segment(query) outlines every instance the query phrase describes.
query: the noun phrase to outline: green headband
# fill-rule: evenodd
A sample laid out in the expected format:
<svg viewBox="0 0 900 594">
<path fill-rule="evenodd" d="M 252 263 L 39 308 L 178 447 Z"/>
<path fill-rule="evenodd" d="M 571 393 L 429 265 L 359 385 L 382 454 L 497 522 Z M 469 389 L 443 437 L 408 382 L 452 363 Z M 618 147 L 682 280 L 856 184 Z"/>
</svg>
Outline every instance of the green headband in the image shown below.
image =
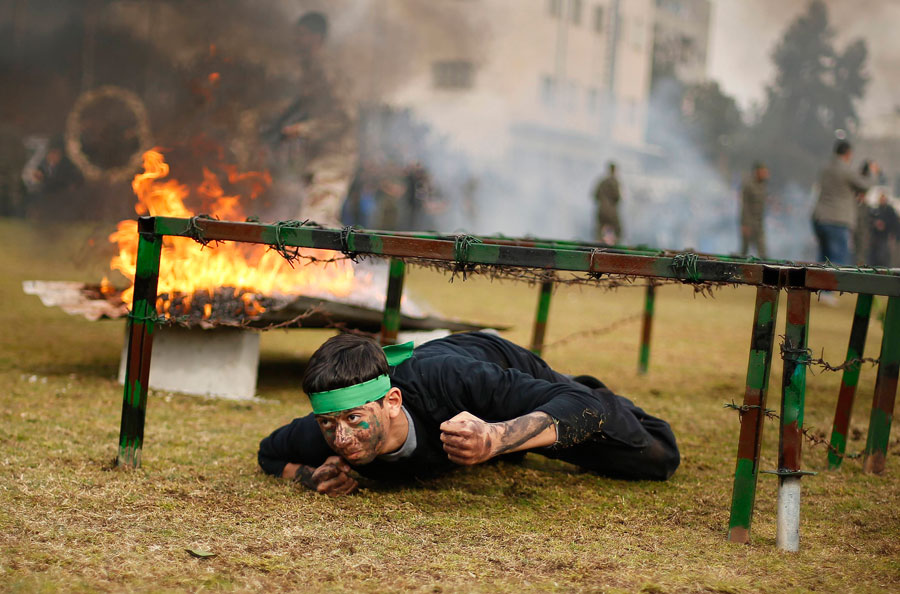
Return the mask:
<svg viewBox="0 0 900 594">
<path fill-rule="evenodd" d="M 377 400 L 385 396 L 391 388 L 390 378 L 386 373 L 373 379 L 357 384 L 337 389 L 309 394 L 311 405 L 314 414 L 327 414 L 355 408 Z M 414 342 L 408 342 L 403 344 L 387 346 L 383 348 L 389 366 L 396 366 L 413 356 Z"/>
</svg>

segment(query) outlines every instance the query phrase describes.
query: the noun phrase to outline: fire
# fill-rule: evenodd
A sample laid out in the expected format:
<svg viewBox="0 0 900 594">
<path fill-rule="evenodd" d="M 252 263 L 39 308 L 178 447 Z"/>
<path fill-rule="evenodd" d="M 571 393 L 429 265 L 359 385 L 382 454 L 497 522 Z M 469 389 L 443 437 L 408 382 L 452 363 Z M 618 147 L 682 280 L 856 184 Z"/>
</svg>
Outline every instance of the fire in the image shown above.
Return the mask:
<svg viewBox="0 0 900 594">
<path fill-rule="evenodd" d="M 349 262 L 298 264 L 293 268 L 276 251 L 268 250 L 266 246 L 232 243 L 223 243 L 205 248 L 189 238 L 165 236 L 161 255 L 158 294 L 168 294 L 169 300 L 159 299 L 156 305 L 160 314 L 168 313 L 174 295 L 179 294 L 182 311 L 188 311 L 194 295 L 206 290 L 211 300 L 216 290 L 224 287 L 233 288 L 235 298 L 240 300 L 244 315 L 255 315 L 265 310 L 257 301 L 255 295 L 300 294 L 345 297 L 355 288 L 354 269 Z M 174 179 L 167 179 L 169 167 L 161 153 L 155 149 L 143 154 L 143 172 L 135 176 L 132 186 L 138 200 L 135 209 L 138 215 L 168 216 L 189 218 L 197 214 L 184 203 L 193 194 L 188 187 Z M 246 216 L 238 195 L 227 195 L 213 171 L 203 168 L 203 181 L 196 189 L 193 197 L 199 198 L 210 215 L 223 220 L 244 220 Z M 133 284 L 121 294 L 123 302 L 131 306 L 138 240 L 136 220 L 123 220 L 110 236 L 110 241 L 118 245 L 119 253 L 111 259 L 110 268 L 121 272 Z M 243 182 L 250 186 L 250 200 L 256 198 L 272 181 L 267 173 L 239 172 L 234 167 L 225 169 L 230 183 Z M 331 252 L 309 249 L 300 253 L 326 260 L 332 256 Z M 203 319 L 213 316 L 213 306 L 206 302 L 203 306 Z"/>
</svg>

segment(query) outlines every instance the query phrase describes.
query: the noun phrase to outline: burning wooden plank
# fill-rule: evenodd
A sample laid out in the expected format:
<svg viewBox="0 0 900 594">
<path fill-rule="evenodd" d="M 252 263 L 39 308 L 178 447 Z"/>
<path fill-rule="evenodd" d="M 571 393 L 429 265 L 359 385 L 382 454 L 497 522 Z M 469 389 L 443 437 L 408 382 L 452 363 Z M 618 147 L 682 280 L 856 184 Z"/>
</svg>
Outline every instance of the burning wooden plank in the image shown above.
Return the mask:
<svg viewBox="0 0 900 594">
<path fill-rule="evenodd" d="M 380 308 L 305 295 L 264 296 L 253 294 L 254 302 L 261 304 L 265 310 L 247 308 L 249 300 L 229 287 L 215 290 L 211 298 L 207 291 L 199 291 L 188 298 L 177 293 L 173 299 L 166 295 L 160 295 L 160 303 L 171 303 L 165 310 L 158 313 L 172 324 L 188 328 L 206 329 L 232 327 L 263 330 L 273 328 L 332 328 L 357 330 L 374 333 L 379 330 L 383 313 Z M 59 307 L 71 315 L 79 315 L 91 321 L 123 318 L 129 313 L 121 298 L 121 290 L 110 290 L 102 286 L 68 281 L 25 281 L 22 286 L 26 294 L 38 296 L 45 306 Z M 401 312 L 401 331 L 416 331 L 446 329 L 454 332 L 484 329 L 488 326 L 432 315 L 415 315 L 409 312 Z"/>
</svg>

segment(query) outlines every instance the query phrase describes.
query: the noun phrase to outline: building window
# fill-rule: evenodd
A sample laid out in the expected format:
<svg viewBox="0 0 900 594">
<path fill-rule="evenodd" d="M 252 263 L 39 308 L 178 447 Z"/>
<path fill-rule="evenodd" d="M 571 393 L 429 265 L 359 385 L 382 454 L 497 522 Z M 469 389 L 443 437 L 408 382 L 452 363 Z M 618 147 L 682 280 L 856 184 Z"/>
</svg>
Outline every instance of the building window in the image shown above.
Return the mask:
<svg viewBox="0 0 900 594">
<path fill-rule="evenodd" d="M 548 10 L 548 14 L 552 17 L 557 18 L 561 17 L 562 13 L 562 6 L 563 0 L 547 0 Z"/>
<path fill-rule="evenodd" d="M 595 32 L 602 33 L 604 32 L 604 7 L 601 5 L 596 5 L 594 11 L 594 28 Z"/>
<path fill-rule="evenodd" d="M 577 25 L 581 24 L 582 6 L 582 0 L 569 0 L 570 4 L 570 17 L 572 24 Z"/>
<path fill-rule="evenodd" d="M 433 73 L 434 87 L 440 89 L 467 89 L 472 87 L 474 68 L 471 62 L 463 60 L 453 60 L 451 61 L 441 61 L 433 63 Z"/>
<path fill-rule="evenodd" d="M 553 77 L 548 75 L 541 76 L 540 87 L 540 97 L 543 104 L 548 107 L 553 106 L 555 94 L 555 81 Z"/>
</svg>

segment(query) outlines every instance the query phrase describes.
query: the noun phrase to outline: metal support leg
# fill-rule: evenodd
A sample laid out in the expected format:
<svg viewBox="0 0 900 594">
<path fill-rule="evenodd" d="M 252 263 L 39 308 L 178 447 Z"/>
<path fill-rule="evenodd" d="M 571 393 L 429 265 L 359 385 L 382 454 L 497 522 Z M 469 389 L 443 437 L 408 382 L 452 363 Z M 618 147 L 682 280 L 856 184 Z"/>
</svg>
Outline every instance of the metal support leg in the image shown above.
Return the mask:
<svg viewBox="0 0 900 594">
<path fill-rule="evenodd" d="M 381 331 L 381 343 L 385 345 L 396 344 L 399 331 L 401 315 L 400 311 L 405 273 L 405 261 L 393 258 L 390 262 L 388 285 Z"/>
<path fill-rule="evenodd" d="M 863 466 L 865 472 L 880 474 L 885 470 L 887 450 L 894 407 L 898 384 L 898 372 L 900 372 L 900 297 L 890 297 L 884 321 L 884 329 L 879 363 Z"/>
<path fill-rule="evenodd" d="M 553 281 L 545 281 L 541 283 L 537 309 L 530 351 L 541 357 L 551 301 L 553 286 Z"/>
<path fill-rule="evenodd" d="M 780 290 L 775 288 L 759 286 L 757 292 L 745 392 L 743 403 L 745 408 L 741 413 L 741 424 L 730 516 L 728 538 L 730 542 L 748 543 L 750 539 L 750 528 L 756 493 L 760 452 L 776 323 Z"/>
<path fill-rule="evenodd" d="M 153 335 L 155 327 L 157 291 L 162 237 L 153 233 L 154 219 L 140 219 L 139 224 L 139 237 L 132 308 L 128 321 L 129 341 L 117 463 L 121 467 L 139 468 L 141 461 Z"/>
<path fill-rule="evenodd" d="M 809 290 L 788 290 L 785 335 L 782 389 L 781 418 L 778 463 L 779 488 L 777 510 L 776 545 L 778 549 L 795 552 L 799 550 L 800 496 L 801 463 L 805 398 L 806 362 L 809 358 L 807 348 L 810 296 Z"/>
<path fill-rule="evenodd" d="M 828 451 L 829 468 L 836 469 L 840 467 L 846 449 L 847 435 L 860 372 L 861 362 L 850 365 L 844 370 L 836 409 L 830 443 L 833 448 Z M 862 359 L 863 355 L 873 299 L 872 295 L 860 294 L 857 299 L 857 303 L 851 330 L 847 353 L 846 360 Z"/>
<path fill-rule="evenodd" d="M 647 374 L 649 363 L 650 347 L 650 343 L 654 311 L 655 293 L 655 286 L 652 282 L 647 285 L 645 297 L 645 306 L 642 321 L 641 342 L 639 356 L 639 365 L 638 370 L 640 375 Z"/>
</svg>

